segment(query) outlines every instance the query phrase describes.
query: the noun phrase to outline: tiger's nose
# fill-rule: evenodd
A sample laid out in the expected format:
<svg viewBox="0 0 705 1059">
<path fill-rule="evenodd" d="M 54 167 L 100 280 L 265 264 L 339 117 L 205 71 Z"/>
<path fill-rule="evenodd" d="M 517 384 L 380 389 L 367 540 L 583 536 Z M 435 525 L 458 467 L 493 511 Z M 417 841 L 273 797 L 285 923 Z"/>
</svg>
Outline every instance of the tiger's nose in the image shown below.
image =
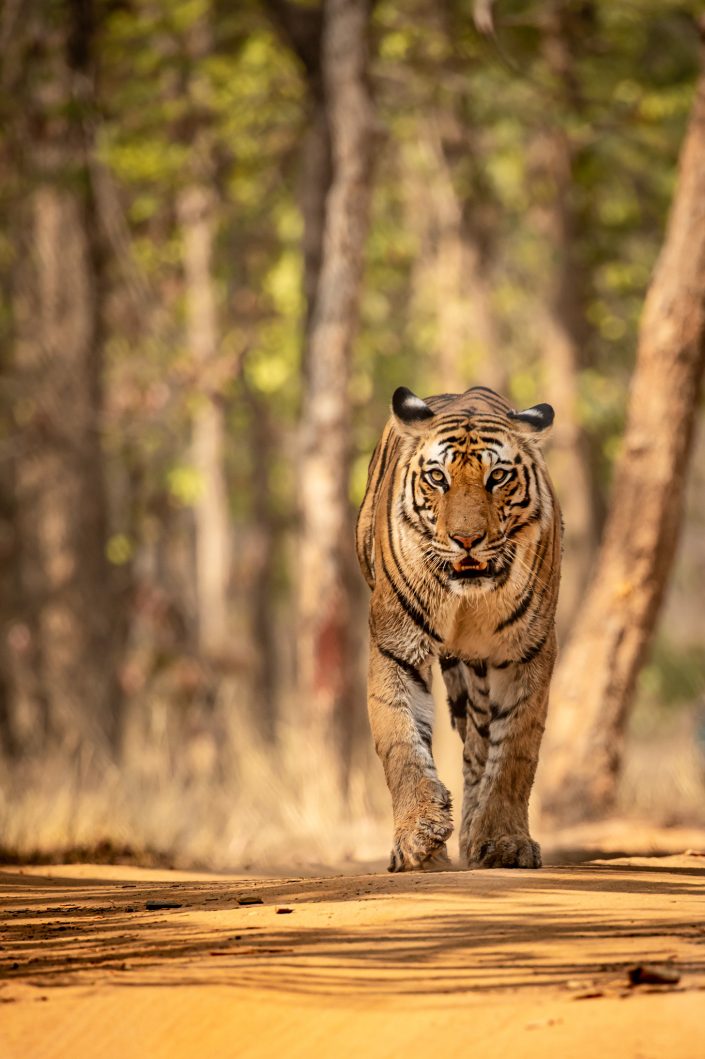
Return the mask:
<svg viewBox="0 0 705 1059">
<path fill-rule="evenodd" d="M 473 547 L 483 539 L 485 533 L 477 533 L 479 534 L 471 535 L 451 534 L 450 536 L 452 540 L 469 552 Z"/>
</svg>

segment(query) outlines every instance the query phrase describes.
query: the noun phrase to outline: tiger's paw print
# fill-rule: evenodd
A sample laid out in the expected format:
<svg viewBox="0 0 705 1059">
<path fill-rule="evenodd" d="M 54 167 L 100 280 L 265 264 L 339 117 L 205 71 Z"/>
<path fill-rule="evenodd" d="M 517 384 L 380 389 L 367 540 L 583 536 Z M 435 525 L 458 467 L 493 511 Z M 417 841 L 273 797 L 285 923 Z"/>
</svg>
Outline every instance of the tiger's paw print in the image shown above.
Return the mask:
<svg viewBox="0 0 705 1059">
<path fill-rule="evenodd" d="M 468 866 L 483 868 L 524 868 L 533 869 L 542 867 L 540 846 L 526 834 L 502 835 L 494 839 L 486 839 L 474 842 L 468 857 Z"/>
<path fill-rule="evenodd" d="M 405 827 L 397 828 L 388 871 L 395 872 L 414 870 L 438 871 L 447 869 L 450 864 L 445 842 L 453 830 L 450 797 L 448 793 L 443 787 L 435 799 Z"/>
</svg>

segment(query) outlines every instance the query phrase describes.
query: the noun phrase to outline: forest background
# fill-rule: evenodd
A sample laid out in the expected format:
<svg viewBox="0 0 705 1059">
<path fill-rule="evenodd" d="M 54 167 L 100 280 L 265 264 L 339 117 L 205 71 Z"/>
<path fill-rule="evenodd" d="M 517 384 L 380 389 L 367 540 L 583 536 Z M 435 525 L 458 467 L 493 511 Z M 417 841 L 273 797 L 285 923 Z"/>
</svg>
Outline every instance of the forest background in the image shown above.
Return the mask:
<svg viewBox="0 0 705 1059">
<path fill-rule="evenodd" d="M 676 447 L 661 501 L 643 488 L 643 525 L 673 509 L 674 525 L 645 549 L 650 596 L 637 615 L 628 608 L 639 593 L 607 565 L 598 546 L 620 491 L 613 486 L 628 415 L 630 385 L 650 331 L 639 323 L 677 185 L 678 157 L 694 107 L 700 62 L 696 3 L 652 0 L 553 0 L 472 4 L 458 0 L 311 0 L 5 0 L 0 18 L 0 257 L 2 361 L 0 444 L 0 842 L 14 856 L 105 844 L 218 867 L 377 858 L 386 843 L 387 797 L 367 728 L 364 691 L 367 590 L 355 567 L 352 530 L 369 459 L 397 384 L 428 394 L 489 384 L 521 407 L 548 400 L 557 411 L 549 462 L 564 509 L 566 533 L 559 634 L 565 649 L 554 706 L 572 762 L 546 756 L 535 807 L 559 822 L 617 813 L 666 823 L 705 822 L 704 441 L 693 440 L 703 355 L 702 308 L 690 383 L 671 405 Z M 620 661 L 577 663 L 586 603 L 605 578 L 635 642 L 617 691 L 600 692 L 600 668 L 619 673 Z M 440 691 L 436 742 L 444 780 L 457 792 L 461 747 L 446 721 Z M 592 730 L 573 730 L 560 688 L 593 686 Z M 664 356 L 657 390 L 668 396 L 679 378 Z M 694 212 L 692 256 L 702 266 L 702 219 Z M 621 551 L 641 550 L 623 533 Z"/>
</svg>

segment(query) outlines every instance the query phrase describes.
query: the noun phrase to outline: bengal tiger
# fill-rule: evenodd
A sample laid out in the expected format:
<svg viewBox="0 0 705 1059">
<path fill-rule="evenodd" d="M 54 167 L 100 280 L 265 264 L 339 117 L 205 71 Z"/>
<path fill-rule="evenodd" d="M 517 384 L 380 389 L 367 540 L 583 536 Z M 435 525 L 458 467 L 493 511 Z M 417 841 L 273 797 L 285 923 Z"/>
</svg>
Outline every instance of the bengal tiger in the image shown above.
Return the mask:
<svg viewBox="0 0 705 1059">
<path fill-rule="evenodd" d="M 556 653 L 555 616 L 560 576 L 561 514 L 540 447 L 553 422 L 554 410 L 546 403 L 515 412 L 505 398 L 480 385 L 460 394 L 445 394 L 422 399 L 403 386 L 394 391 L 392 414 L 373 453 L 356 530 L 356 548 L 362 572 L 371 589 L 368 709 L 373 737 L 392 799 L 394 834 L 389 871 L 441 869 L 449 864 L 446 842 L 453 829 L 450 795 L 438 776 L 432 754 L 431 664 L 438 658 L 447 692 L 452 722 L 462 739 L 464 784 L 460 836 L 461 860 L 469 867 L 541 867 L 540 847 L 529 834 L 528 807 L 546 715 L 549 685 Z"/>
</svg>

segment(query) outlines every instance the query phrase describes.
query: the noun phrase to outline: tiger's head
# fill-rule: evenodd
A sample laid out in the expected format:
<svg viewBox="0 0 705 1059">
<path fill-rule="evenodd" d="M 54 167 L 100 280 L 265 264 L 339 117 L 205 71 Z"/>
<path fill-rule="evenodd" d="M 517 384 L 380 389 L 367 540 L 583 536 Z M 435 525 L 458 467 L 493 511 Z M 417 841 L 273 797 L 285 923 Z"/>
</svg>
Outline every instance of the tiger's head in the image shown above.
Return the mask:
<svg viewBox="0 0 705 1059">
<path fill-rule="evenodd" d="M 438 571 L 443 571 L 455 589 L 486 590 L 506 580 L 523 537 L 539 524 L 553 518 L 552 497 L 539 447 L 551 429 L 555 411 L 546 403 L 520 411 L 512 410 L 507 402 L 486 390 L 480 402 L 456 401 L 441 404 L 430 397 L 426 402 L 402 386 L 395 391 L 392 402 L 393 419 L 404 448 L 401 505 L 406 524 L 417 529 L 425 560 Z"/>
</svg>

